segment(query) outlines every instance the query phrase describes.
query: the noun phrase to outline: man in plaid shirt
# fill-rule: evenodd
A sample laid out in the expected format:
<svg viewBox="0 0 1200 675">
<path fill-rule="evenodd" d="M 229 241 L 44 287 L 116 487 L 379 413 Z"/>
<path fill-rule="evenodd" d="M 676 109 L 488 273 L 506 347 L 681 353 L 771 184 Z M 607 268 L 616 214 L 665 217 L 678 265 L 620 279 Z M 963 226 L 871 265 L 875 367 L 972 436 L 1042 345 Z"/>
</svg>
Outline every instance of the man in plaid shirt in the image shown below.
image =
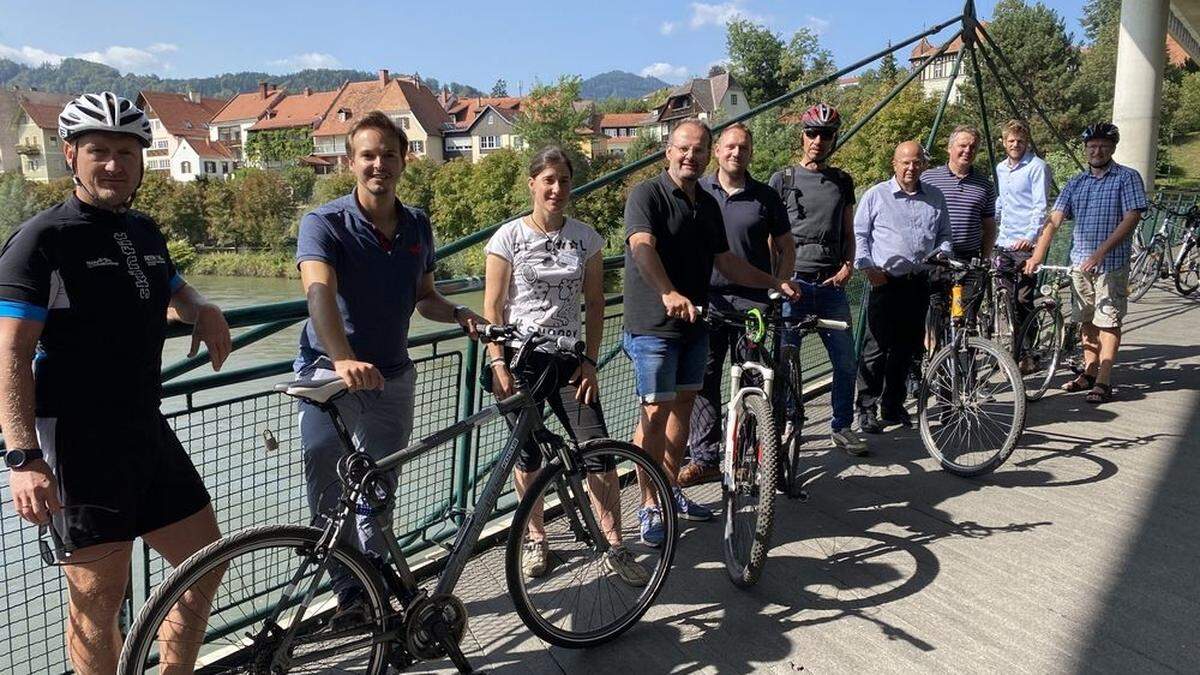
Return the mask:
<svg viewBox="0 0 1200 675">
<path fill-rule="evenodd" d="M 1143 181 L 1137 171 L 1111 161 L 1119 136 L 1117 127 L 1108 123 L 1098 123 L 1088 127 L 1083 134 L 1089 169 L 1071 179 L 1059 195 L 1032 256 L 1026 263 L 1025 272 L 1032 275 L 1044 260 L 1055 233 L 1065 218 L 1075 220 L 1070 260 L 1077 270 L 1072 272 L 1073 319 L 1083 324 L 1084 372 L 1062 388 L 1069 392 L 1089 390 L 1086 401 L 1095 405 L 1112 399 L 1111 371 L 1120 343 L 1122 318 L 1126 314 L 1130 257 L 1130 235 L 1147 207 Z"/>
</svg>

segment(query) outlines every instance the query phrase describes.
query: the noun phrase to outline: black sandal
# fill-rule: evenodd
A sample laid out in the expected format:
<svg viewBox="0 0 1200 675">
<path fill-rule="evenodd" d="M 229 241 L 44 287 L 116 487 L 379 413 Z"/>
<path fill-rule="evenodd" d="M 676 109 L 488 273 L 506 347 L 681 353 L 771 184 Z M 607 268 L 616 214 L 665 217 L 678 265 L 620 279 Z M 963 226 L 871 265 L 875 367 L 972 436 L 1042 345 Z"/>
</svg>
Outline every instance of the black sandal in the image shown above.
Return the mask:
<svg viewBox="0 0 1200 675">
<path fill-rule="evenodd" d="M 1113 400 L 1112 388 L 1110 384 L 1102 383 L 1096 383 L 1085 398 L 1086 402 L 1093 404 L 1107 403 Z"/>
<path fill-rule="evenodd" d="M 1096 386 L 1095 377 L 1084 373 L 1080 373 L 1076 378 L 1068 382 L 1061 387 L 1063 391 L 1073 393 L 1092 389 Z"/>
</svg>

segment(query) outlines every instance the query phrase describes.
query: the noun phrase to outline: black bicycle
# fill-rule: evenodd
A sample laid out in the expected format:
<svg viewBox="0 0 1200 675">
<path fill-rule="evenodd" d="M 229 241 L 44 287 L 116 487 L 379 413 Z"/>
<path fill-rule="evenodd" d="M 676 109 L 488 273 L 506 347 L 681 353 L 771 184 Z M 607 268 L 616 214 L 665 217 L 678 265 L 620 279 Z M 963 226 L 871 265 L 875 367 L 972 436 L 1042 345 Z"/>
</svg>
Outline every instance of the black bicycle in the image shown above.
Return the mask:
<svg viewBox="0 0 1200 675">
<path fill-rule="evenodd" d="M 322 526 L 268 525 L 228 535 L 199 551 L 171 573 L 143 607 L 122 649 L 119 673 L 134 675 L 161 664 L 164 671 L 215 673 L 361 672 L 383 674 L 389 665 L 401 670 L 419 661 L 449 657 L 460 672 L 473 672 L 460 645 L 467 623 L 467 608 L 453 593 L 517 461 L 519 448 L 534 438 L 547 460 L 516 508 L 510 525 L 505 561 L 508 592 L 521 619 L 539 638 L 561 647 L 584 648 L 610 641 L 634 625 L 652 604 L 664 585 L 678 542 L 673 498 L 661 466 L 635 445 L 602 438 L 576 445 L 544 429 L 541 391 L 553 374 L 549 368 L 534 385 L 517 378 L 516 394 L 377 461 L 355 446 L 333 403 L 347 391 L 341 378 L 301 379 L 276 388 L 311 403 L 329 415 L 345 450 L 339 466 L 341 493 L 335 513 L 327 514 Z M 389 547 L 390 561 L 375 560 L 343 542 L 342 532 L 354 526 L 356 512 L 386 512 L 391 497 L 377 490 L 379 477 L 498 417 L 516 412 L 513 430 L 472 511 L 466 512 L 432 589 L 421 588 L 387 519 L 377 519 Z M 516 347 L 511 370 L 516 375 L 534 349 L 551 350 L 564 364 L 580 357 L 583 343 L 531 334 L 516 344 L 514 327 L 488 326 L 482 336 Z M 364 591 L 366 612 L 351 625 L 330 620 L 337 602 L 327 582 L 331 565 L 341 565 Z M 542 518 L 550 553 L 546 574 L 533 578 L 522 573 L 523 538 L 532 517 Z M 665 537 L 660 547 L 636 544 L 636 510 L 646 499 L 651 497 L 661 511 Z M 649 575 L 644 586 L 622 581 L 605 558 L 613 549 L 610 527 Z M 616 467 L 616 483 L 597 491 L 584 465 Z M 592 505 L 596 501 L 609 504 L 606 516 Z"/>
<path fill-rule="evenodd" d="M 758 581 L 767 558 L 773 526 L 775 493 L 777 488 L 792 498 L 804 498 L 800 466 L 800 451 L 804 421 L 801 362 L 796 347 L 782 345 L 782 332 L 788 329 L 804 333 L 820 330 L 848 330 L 846 322 L 820 319 L 817 315 L 789 318 L 781 316 L 782 299 L 774 293 L 766 310 L 753 309 L 743 312 L 705 312 L 705 321 L 713 327 L 731 327 L 738 331 L 740 338 L 730 341 L 730 396 L 725 419 L 726 427 L 722 461 L 722 484 L 725 527 L 723 551 L 727 570 L 734 584 L 745 588 Z"/>
</svg>

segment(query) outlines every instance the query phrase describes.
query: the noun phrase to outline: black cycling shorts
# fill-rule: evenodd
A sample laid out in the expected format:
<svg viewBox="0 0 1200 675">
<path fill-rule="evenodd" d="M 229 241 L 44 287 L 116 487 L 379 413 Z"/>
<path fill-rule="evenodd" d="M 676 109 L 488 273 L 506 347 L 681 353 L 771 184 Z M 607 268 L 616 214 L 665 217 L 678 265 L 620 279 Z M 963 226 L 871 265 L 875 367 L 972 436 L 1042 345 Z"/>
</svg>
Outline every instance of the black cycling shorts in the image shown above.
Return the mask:
<svg viewBox="0 0 1200 675">
<path fill-rule="evenodd" d="M 210 497 L 198 473 L 180 442 L 161 413 L 153 412 L 125 419 L 37 418 L 37 430 L 40 444 L 58 481 L 59 497 L 65 509 L 54 521 L 67 551 L 104 543 L 128 541 L 193 515 L 210 503 Z"/>
</svg>

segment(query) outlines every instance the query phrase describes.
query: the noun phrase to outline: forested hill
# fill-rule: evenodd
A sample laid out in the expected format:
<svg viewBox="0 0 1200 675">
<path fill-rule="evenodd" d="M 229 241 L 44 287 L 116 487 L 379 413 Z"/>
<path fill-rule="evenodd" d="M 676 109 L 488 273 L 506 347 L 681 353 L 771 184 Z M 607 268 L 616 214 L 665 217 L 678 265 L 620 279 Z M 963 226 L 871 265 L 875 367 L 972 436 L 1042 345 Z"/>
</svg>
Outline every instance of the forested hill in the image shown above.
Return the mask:
<svg viewBox="0 0 1200 675">
<path fill-rule="evenodd" d="M 581 97 L 585 99 L 600 100 L 611 98 L 640 98 L 651 92 L 671 86 L 666 82 L 654 77 L 645 77 L 624 71 L 614 70 L 594 76 L 585 80 L 581 84 Z"/>
<path fill-rule="evenodd" d="M 64 93 L 77 93 L 85 91 L 112 91 L 132 99 L 141 90 L 163 91 L 185 93 L 190 91 L 208 97 L 227 98 L 237 93 L 253 91 L 263 81 L 284 86 L 295 92 L 309 86 L 316 91 L 334 90 L 346 81 L 362 81 L 377 77 L 376 73 L 347 69 L 308 69 L 285 75 L 275 75 L 262 72 L 239 72 L 199 78 L 161 78 L 155 75 L 122 74 L 112 67 L 75 58 L 66 58 L 57 66 L 46 65 L 32 67 L 0 58 L 0 86 L 8 90 L 13 84 L 25 89 L 33 87 L 41 91 Z M 447 84 L 458 96 L 478 96 L 484 93 L 468 85 L 452 82 Z M 432 78 L 423 78 L 432 90 L 439 91 L 443 84 Z"/>
</svg>

